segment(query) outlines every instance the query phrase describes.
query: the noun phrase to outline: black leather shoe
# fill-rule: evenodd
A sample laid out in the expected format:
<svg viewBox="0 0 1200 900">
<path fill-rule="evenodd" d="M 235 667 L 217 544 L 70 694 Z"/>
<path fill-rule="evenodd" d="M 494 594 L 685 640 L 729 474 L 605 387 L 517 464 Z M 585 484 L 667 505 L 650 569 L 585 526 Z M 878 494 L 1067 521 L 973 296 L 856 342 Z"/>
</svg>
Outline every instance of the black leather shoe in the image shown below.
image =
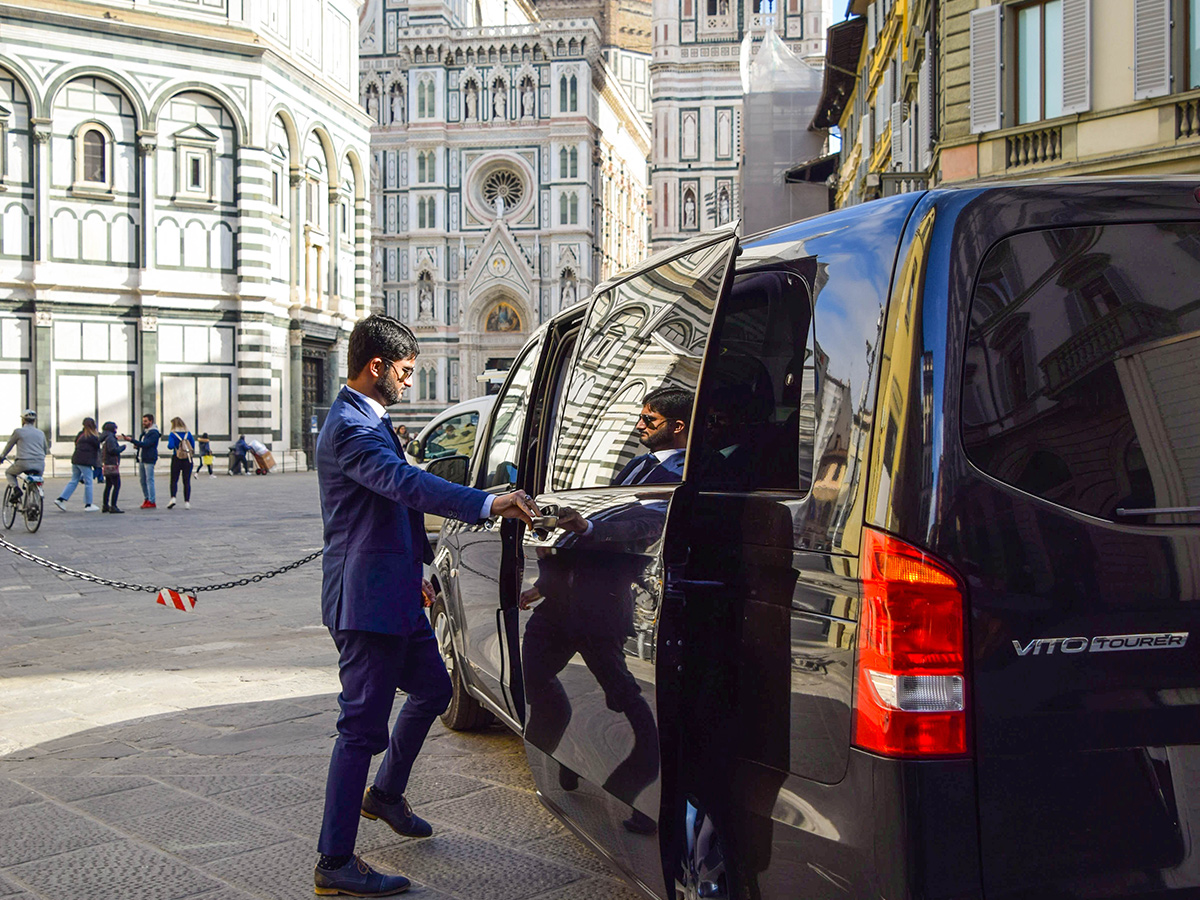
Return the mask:
<svg viewBox="0 0 1200 900">
<path fill-rule="evenodd" d="M 654 834 L 657 829 L 655 821 L 645 814 L 637 810 L 633 810 L 632 815 L 621 823 L 630 832 L 641 835 L 647 835 Z"/>
<path fill-rule="evenodd" d="M 409 889 L 411 882 L 402 875 L 387 875 L 374 870 L 356 855 L 341 868 L 334 870 L 327 870 L 317 867 L 314 871 L 314 890 L 317 895 L 346 895 L 356 897 L 379 897 L 396 895 Z"/>
<path fill-rule="evenodd" d="M 560 763 L 559 766 L 558 779 L 560 786 L 563 790 L 568 792 L 576 790 L 579 786 L 580 780 L 580 776 L 575 772 Z"/>
<path fill-rule="evenodd" d="M 385 803 L 378 795 L 374 788 L 370 788 L 364 795 L 360 813 L 362 817 L 373 820 L 381 819 L 400 835 L 414 837 L 428 837 L 434 832 L 430 823 L 415 815 L 403 794 L 396 803 Z"/>
</svg>

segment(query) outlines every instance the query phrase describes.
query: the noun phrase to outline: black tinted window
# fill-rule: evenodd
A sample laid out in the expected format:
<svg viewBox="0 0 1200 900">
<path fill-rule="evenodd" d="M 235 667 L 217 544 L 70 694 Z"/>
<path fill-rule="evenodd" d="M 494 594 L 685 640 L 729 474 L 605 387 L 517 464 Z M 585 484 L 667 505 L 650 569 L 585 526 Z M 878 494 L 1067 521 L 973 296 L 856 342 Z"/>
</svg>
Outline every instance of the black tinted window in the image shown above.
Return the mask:
<svg viewBox="0 0 1200 900">
<path fill-rule="evenodd" d="M 1129 510 L 1200 506 L 1200 271 L 1200 224 L 1130 224 L 1048 230 L 1013 236 L 996 246 L 985 259 L 971 308 L 971 334 L 965 369 L 964 436 L 969 458 L 988 473 L 1023 490 L 1089 514 L 1131 522 L 1147 521 Z M 1161 516 L 1149 521 L 1181 521 Z"/>
<path fill-rule="evenodd" d="M 818 377 L 810 344 L 811 301 L 806 282 L 795 272 L 781 270 L 744 274 L 735 279 L 727 306 L 719 320 L 713 338 L 718 344 L 704 377 L 699 420 L 702 424 L 697 475 L 706 485 L 735 490 L 775 489 L 795 491 L 808 489 L 812 481 L 815 401 Z"/>
</svg>

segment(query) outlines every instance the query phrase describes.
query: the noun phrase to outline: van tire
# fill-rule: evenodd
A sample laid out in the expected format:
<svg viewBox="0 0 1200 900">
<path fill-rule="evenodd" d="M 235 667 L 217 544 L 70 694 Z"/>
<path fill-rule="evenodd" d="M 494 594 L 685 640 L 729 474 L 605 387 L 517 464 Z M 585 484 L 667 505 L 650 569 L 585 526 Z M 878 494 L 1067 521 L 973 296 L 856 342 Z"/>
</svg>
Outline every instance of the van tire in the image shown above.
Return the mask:
<svg viewBox="0 0 1200 900">
<path fill-rule="evenodd" d="M 718 900 L 746 900 L 747 896 L 732 856 L 732 851 L 726 831 L 720 826 L 721 819 L 693 795 L 688 795 L 684 801 L 678 834 L 682 837 L 675 878 L 675 897 L 679 900 L 698 900 L 703 897 Z"/>
<path fill-rule="evenodd" d="M 485 728 L 493 723 L 494 716 L 468 693 L 462 679 L 461 666 L 454 648 L 452 628 L 443 596 L 439 593 L 430 610 L 430 617 L 439 650 L 447 669 L 452 685 L 452 698 L 449 706 L 440 718 L 445 727 L 455 731 L 470 731 Z"/>
</svg>

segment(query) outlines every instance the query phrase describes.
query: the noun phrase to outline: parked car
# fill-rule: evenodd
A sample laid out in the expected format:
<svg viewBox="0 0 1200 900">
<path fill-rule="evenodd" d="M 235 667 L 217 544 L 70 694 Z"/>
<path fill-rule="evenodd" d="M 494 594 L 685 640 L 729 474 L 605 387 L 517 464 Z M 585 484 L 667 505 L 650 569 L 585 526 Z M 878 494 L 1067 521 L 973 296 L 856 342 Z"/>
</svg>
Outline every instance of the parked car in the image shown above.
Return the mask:
<svg viewBox="0 0 1200 900">
<path fill-rule="evenodd" d="M 487 395 L 453 404 L 434 417 L 405 448 L 406 457 L 409 463 L 425 468 L 435 459 L 458 457 L 463 463 L 471 457 L 478 445 L 482 432 L 479 421 L 486 418 L 495 401 L 495 395 Z M 440 532 L 444 518 L 427 513 L 424 518 L 426 532 L 432 541 Z"/>
<path fill-rule="evenodd" d="M 1006 184 L 903 194 L 742 239 L 727 229 L 692 240 L 599 287 L 588 304 L 557 315 L 531 337 L 503 386 L 465 480 L 491 491 L 529 490 L 546 515 L 532 531 L 517 523 L 446 523 L 435 563 L 434 626 L 456 689 L 445 723 L 466 729 L 496 718 L 521 734 L 543 802 L 649 897 L 926 898 L 1196 896 L 1200 875 L 1200 658 L 1190 630 L 1200 627 L 1200 193 L 1192 179 Z M 682 481 L 614 485 L 615 476 L 639 451 L 635 429 L 645 393 L 666 383 L 696 392 Z"/>
</svg>

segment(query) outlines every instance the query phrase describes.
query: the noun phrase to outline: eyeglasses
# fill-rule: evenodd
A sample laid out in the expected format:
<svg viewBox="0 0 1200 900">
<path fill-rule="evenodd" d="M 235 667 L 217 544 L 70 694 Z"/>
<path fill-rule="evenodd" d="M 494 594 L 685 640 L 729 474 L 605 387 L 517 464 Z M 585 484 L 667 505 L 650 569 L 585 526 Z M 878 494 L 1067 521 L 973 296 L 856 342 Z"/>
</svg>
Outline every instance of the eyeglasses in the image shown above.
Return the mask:
<svg viewBox="0 0 1200 900">
<path fill-rule="evenodd" d="M 657 417 L 652 414 L 640 414 L 638 418 L 643 423 L 649 428 L 652 429 L 656 428 L 662 423 L 666 421 L 666 419 L 661 417 Z"/>
<path fill-rule="evenodd" d="M 416 368 L 408 366 L 404 366 L 399 371 L 399 380 L 402 384 L 410 381 Z M 394 369 L 397 363 L 396 361 L 390 361 L 385 359 L 384 361 L 388 363 L 388 365 Z"/>
</svg>

